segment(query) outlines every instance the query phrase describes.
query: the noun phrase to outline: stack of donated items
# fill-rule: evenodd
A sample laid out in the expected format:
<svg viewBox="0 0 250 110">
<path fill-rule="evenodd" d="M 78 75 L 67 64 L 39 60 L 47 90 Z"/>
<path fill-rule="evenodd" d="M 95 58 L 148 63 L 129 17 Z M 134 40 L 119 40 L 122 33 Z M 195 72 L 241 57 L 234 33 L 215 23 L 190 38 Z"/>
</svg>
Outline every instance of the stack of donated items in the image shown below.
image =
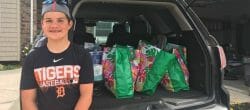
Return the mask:
<svg viewBox="0 0 250 110">
<path fill-rule="evenodd" d="M 102 52 L 102 60 L 101 64 L 102 70 L 101 74 L 105 83 L 105 86 L 113 93 L 116 98 L 129 98 L 133 97 L 134 93 L 137 92 L 142 93 L 148 95 L 153 95 L 159 85 L 163 86 L 167 91 L 176 92 L 184 90 L 189 90 L 189 86 L 188 82 L 189 72 L 187 66 L 186 53 L 187 49 L 183 46 L 169 43 L 168 42 L 164 50 L 158 48 L 143 41 L 140 41 L 137 50 L 129 46 L 125 46 L 115 45 L 112 47 L 105 47 Z"/>
</svg>

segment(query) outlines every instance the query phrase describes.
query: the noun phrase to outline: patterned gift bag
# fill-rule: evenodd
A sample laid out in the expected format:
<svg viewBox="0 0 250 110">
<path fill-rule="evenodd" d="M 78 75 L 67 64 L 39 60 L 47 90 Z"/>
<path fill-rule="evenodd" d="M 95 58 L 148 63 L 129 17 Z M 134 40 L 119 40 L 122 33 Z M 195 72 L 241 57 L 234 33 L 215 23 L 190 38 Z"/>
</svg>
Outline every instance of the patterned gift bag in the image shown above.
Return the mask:
<svg viewBox="0 0 250 110">
<path fill-rule="evenodd" d="M 173 63 L 176 59 L 175 60 L 175 55 L 172 54 L 161 50 L 157 55 L 155 58 L 155 60 L 153 64 L 152 68 L 146 76 L 146 80 L 144 86 L 143 85 L 143 90 L 142 92 L 147 94 L 149 95 L 153 95 L 155 91 L 158 86 L 158 85 L 162 79 L 166 71 L 169 71 L 171 74 L 173 70 L 172 65 L 173 67 Z M 182 73 L 181 74 L 182 76 Z"/>
<path fill-rule="evenodd" d="M 187 63 L 186 58 L 187 54 L 186 50 L 187 51 L 185 47 L 183 46 L 170 43 L 168 43 L 165 50 L 169 52 L 174 54 L 176 56 L 176 60 L 177 61 L 173 62 L 171 69 L 167 71 L 162 80 L 161 83 L 166 89 L 173 92 L 177 92 L 181 90 L 189 90 L 189 86 L 188 88 L 189 82 L 188 84 L 189 77 L 189 73 L 188 69 L 186 65 Z"/>
<path fill-rule="evenodd" d="M 181 90 L 189 90 L 188 82 L 187 84 L 185 78 L 185 77 L 182 70 L 180 65 L 179 64 L 177 60 L 177 58 L 176 58 L 170 62 L 169 65 L 169 66 L 162 80 L 161 81 L 161 85 L 168 90 L 173 92 L 177 92 Z"/>
<path fill-rule="evenodd" d="M 139 92 L 143 91 L 143 87 L 146 80 L 146 77 L 150 70 L 151 70 L 153 63 L 155 59 L 155 56 L 159 53 L 160 49 L 146 43 L 142 41 L 139 42 L 138 50 L 136 51 L 136 55 L 140 57 L 139 60 L 139 70 L 135 84 L 135 90 Z"/>
<path fill-rule="evenodd" d="M 134 91 L 134 81 L 136 78 L 138 69 L 137 71 L 137 68 L 136 63 L 132 63 L 134 62 L 133 59 L 135 59 L 135 54 L 133 49 L 129 47 L 125 46 L 122 46 L 116 45 L 112 48 L 104 48 L 103 59 L 102 63 L 103 67 L 103 74 L 106 87 L 114 94 L 116 98 L 128 98 L 133 97 Z"/>
<path fill-rule="evenodd" d="M 186 47 L 179 45 L 171 43 L 168 43 L 166 46 L 166 51 L 170 52 L 171 53 L 175 54 L 175 55 L 177 58 L 182 70 L 185 77 L 185 80 L 188 85 L 189 83 L 188 84 L 189 80 L 189 73 L 188 69 L 186 65 L 187 65 L 187 51 Z"/>
</svg>

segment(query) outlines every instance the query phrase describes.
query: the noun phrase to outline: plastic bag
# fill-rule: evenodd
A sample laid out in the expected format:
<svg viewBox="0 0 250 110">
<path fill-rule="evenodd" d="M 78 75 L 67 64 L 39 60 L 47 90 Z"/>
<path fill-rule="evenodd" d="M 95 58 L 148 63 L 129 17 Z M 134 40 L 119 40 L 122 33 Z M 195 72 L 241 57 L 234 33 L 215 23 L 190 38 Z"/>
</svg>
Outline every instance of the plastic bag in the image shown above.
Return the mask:
<svg viewBox="0 0 250 110">
<path fill-rule="evenodd" d="M 102 61 L 102 53 L 104 52 L 100 51 L 92 51 L 90 52 L 89 52 L 92 58 L 93 65 L 94 69 L 94 81 L 102 81 L 103 80 L 102 69 L 102 63 L 101 65 Z"/>
</svg>

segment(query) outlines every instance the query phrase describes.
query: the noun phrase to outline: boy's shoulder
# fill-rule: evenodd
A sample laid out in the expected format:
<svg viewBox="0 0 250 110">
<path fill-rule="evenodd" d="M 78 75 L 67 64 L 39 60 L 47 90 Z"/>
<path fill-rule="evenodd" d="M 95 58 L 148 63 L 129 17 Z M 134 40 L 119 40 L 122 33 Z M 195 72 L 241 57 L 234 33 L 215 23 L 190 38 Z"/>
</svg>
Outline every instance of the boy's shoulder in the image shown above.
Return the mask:
<svg viewBox="0 0 250 110">
<path fill-rule="evenodd" d="M 38 55 L 44 52 L 45 48 L 46 50 L 45 46 L 40 46 L 42 47 L 36 47 L 31 49 L 28 55 L 29 56 L 33 56 Z"/>
</svg>

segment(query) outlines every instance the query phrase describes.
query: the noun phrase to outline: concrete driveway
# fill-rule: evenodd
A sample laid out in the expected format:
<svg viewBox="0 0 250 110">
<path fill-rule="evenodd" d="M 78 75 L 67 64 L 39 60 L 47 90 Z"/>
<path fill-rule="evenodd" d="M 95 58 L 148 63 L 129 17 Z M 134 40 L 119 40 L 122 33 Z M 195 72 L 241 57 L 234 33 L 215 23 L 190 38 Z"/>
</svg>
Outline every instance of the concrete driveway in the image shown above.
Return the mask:
<svg viewBox="0 0 250 110">
<path fill-rule="evenodd" d="M 229 90 L 230 96 L 230 102 L 231 104 L 244 103 L 250 103 L 250 98 L 248 89 L 250 88 L 246 86 L 245 87 L 243 79 L 238 79 L 240 80 L 224 80 L 224 82 L 223 82 L 225 87 Z"/>
<path fill-rule="evenodd" d="M 21 73 L 21 69 L 14 69 L 16 70 L 0 71 L 0 110 L 20 110 L 19 103 L 19 86 Z"/>
<path fill-rule="evenodd" d="M 21 69 L 14 69 L 16 70 L 0 71 L 0 110 L 20 110 L 19 93 L 19 86 L 21 73 Z M 230 96 L 230 102 L 231 104 L 250 103 L 250 97 L 247 90 L 248 88 L 244 85 L 243 80 L 224 80 L 223 82 L 225 87 L 229 90 Z"/>
</svg>

